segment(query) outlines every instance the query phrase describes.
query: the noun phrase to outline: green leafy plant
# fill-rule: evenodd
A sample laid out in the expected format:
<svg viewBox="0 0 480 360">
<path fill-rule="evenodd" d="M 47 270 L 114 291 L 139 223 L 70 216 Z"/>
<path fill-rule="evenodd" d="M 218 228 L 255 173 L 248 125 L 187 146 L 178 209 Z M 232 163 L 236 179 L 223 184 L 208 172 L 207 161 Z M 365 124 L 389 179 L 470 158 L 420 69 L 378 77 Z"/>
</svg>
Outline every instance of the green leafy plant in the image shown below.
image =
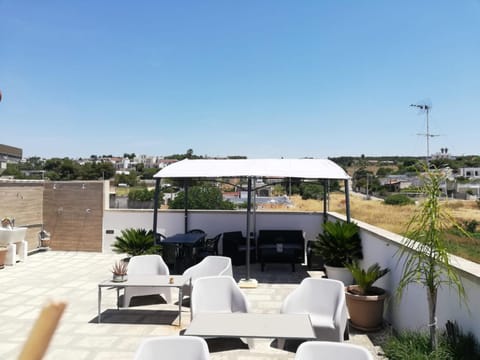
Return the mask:
<svg viewBox="0 0 480 360">
<path fill-rule="evenodd" d="M 138 188 L 134 189 L 130 189 L 128 196 L 129 200 L 148 201 L 150 201 L 154 199 L 154 190 L 149 190 L 146 188 Z"/>
<path fill-rule="evenodd" d="M 121 231 L 121 236 L 117 236 L 115 241 L 112 245 L 112 250 L 116 253 L 125 253 L 130 256 L 134 256 L 146 254 L 150 254 L 159 253 L 160 247 L 155 244 L 154 235 L 152 231 L 143 229 L 128 228 Z"/>
<path fill-rule="evenodd" d="M 373 264 L 366 270 L 360 267 L 359 263 L 355 260 L 354 262 L 345 264 L 352 274 L 357 285 L 359 295 L 376 295 L 378 292 L 373 285 L 376 281 L 388 273 L 390 269 L 386 268 L 382 269 L 378 263 Z"/>
<path fill-rule="evenodd" d="M 429 335 L 425 333 L 410 331 L 406 332 L 403 332 L 395 336 L 390 337 L 382 347 L 384 351 L 386 358 L 393 360 L 454 360 L 446 342 L 442 337 L 440 345 L 436 350 L 432 351 L 429 342 Z"/>
<path fill-rule="evenodd" d="M 318 235 L 318 241 L 314 242 L 313 253 L 319 255 L 323 258 L 326 265 L 337 267 L 341 267 L 363 257 L 362 250 L 361 240 L 358 227 L 355 223 L 340 222 L 326 222 L 323 226 L 323 233 Z"/>
<path fill-rule="evenodd" d="M 408 285 L 413 284 L 421 284 L 426 288 L 429 313 L 429 321 L 430 345 L 432 350 L 436 350 L 438 342 L 436 314 L 437 297 L 438 289 L 444 285 L 455 289 L 460 299 L 465 299 L 465 291 L 459 275 L 455 269 L 450 263 L 448 248 L 448 241 L 446 235 L 452 227 L 456 229 L 465 236 L 469 236 L 440 202 L 441 192 L 440 186 L 444 181 L 444 176 L 441 172 L 434 170 L 428 170 L 424 177 L 423 191 L 425 198 L 422 204 L 416 209 L 407 226 L 407 230 L 403 241 L 404 245 L 398 253 L 399 261 L 404 260 L 402 276 L 397 289 L 397 296 L 401 297 Z"/>
<path fill-rule="evenodd" d="M 414 203 L 415 202 L 406 195 L 402 194 L 392 194 L 387 197 L 384 202 L 389 205 L 400 205 L 398 206 L 406 205 Z"/>
<path fill-rule="evenodd" d="M 410 331 L 402 332 L 394 336 L 389 337 L 382 346 L 386 357 L 391 360 L 431 360 L 480 360 L 480 346 L 472 333 L 465 334 L 458 326 L 455 322 L 448 321 L 446 325 L 446 330 L 440 334 L 437 350 L 431 350 L 429 334 L 424 332 Z"/>
<path fill-rule="evenodd" d="M 236 206 L 231 202 L 223 199 L 221 190 L 215 186 L 209 185 L 205 185 L 201 186 L 191 186 L 188 190 L 188 209 L 212 209 L 233 210 Z M 169 204 L 169 209 L 184 209 L 185 205 L 185 192 L 181 190 L 177 195 Z"/>
</svg>

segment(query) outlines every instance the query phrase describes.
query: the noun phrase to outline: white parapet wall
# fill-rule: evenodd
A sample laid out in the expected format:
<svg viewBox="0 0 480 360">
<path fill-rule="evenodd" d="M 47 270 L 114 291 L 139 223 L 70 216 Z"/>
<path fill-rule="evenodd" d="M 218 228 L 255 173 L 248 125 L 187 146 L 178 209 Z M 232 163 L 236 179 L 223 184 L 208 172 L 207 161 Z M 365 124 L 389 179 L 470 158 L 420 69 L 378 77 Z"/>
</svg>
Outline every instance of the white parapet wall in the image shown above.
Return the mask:
<svg viewBox="0 0 480 360">
<path fill-rule="evenodd" d="M 378 281 L 376 285 L 386 289 L 390 295 L 386 307 L 386 318 L 398 331 L 406 329 L 428 331 L 428 325 L 429 321 L 426 289 L 421 285 L 414 284 L 408 286 L 401 299 L 396 296 L 396 292 L 402 273 L 404 261 L 399 258 L 399 250 L 403 248 L 401 236 L 360 221 L 352 219 L 360 228 L 364 256 L 363 263 L 365 267 L 377 262 L 383 267 L 387 267 L 391 270 L 386 276 Z M 447 320 L 456 321 L 464 332 L 471 332 L 480 340 L 480 285 L 480 265 L 456 256 L 452 256 L 451 261 L 460 276 L 466 292 L 465 302 L 460 300 L 454 288 L 443 287 L 439 290 L 437 308 L 437 322 L 439 330 L 444 330 Z M 338 214 L 331 214 L 331 221 L 336 219 L 344 221 L 345 217 Z"/>
<path fill-rule="evenodd" d="M 251 231 L 266 230 L 286 230 L 291 229 L 304 231 L 306 240 L 314 240 L 321 229 L 323 213 L 301 212 L 270 212 L 258 211 L 255 218 L 251 223 Z M 202 229 L 207 233 L 207 237 L 212 237 L 220 233 L 231 231 L 242 231 L 246 236 L 246 212 L 241 210 L 237 211 L 190 210 L 188 214 L 188 229 Z M 121 235 L 121 230 L 128 228 L 138 228 L 153 229 L 153 210 L 114 209 L 116 210 L 104 210 L 103 227 L 103 237 L 102 246 L 103 252 L 111 252 L 111 246 L 117 236 Z M 157 232 L 168 236 L 184 232 L 185 224 L 185 215 L 183 210 L 160 210 L 157 216 Z"/>
</svg>

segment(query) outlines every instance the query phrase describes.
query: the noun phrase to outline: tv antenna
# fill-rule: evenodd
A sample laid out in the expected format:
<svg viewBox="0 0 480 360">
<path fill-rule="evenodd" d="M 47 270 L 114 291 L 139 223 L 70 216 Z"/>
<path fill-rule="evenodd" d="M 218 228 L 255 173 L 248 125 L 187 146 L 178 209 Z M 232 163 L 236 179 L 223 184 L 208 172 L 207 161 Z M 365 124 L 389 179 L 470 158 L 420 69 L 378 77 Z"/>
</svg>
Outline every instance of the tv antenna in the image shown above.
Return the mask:
<svg viewBox="0 0 480 360">
<path fill-rule="evenodd" d="M 426 143 L 427 151 L 426 158 L 427 168 L 429 168 L 430 149 L 429 151 L 430 146 L 429 141 L 430 143 L 430 138 L 436 137 L 441 135 L 436 134 L 432 134 L 430 133 L 429 124 L 429 113 L 432 107 L 431 104 L 427 104 L 426 102 L 422 104 L 412 104 L 409 106 L 418 108 L 420 112 L 425 112 L 426 116 L 426 132 L 424 133 L 417 133 L 417 135 L 426 137 Z"/>
</svg>

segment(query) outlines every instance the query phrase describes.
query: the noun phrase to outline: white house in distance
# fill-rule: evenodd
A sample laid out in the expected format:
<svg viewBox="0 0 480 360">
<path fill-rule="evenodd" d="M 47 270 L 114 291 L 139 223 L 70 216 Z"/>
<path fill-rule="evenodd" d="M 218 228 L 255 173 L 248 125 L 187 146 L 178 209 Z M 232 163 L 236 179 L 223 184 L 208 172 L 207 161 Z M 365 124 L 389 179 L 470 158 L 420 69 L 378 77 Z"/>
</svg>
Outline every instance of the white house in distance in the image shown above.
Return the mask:
<svg viewBox="0 0 480 360">
<path fill-rule="evenodd" d="M 480 168 L 478 167 L 467 167 L 463 168 L 459 168 L 458 171 L 458 175 L 466 178 L 475 179 L 479 179 L 480 177 Z"/>
</svg>

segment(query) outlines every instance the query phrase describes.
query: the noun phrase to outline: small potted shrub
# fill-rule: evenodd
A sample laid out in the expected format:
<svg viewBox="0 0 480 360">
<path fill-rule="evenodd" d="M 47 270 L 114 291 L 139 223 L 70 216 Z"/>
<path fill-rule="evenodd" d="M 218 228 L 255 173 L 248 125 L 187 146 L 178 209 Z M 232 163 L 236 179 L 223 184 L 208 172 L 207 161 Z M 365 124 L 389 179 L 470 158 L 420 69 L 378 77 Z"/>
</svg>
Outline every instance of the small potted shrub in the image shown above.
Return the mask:
<svg viewBox="0 0 480 360">
<path fill-rule="evenodd" d="M 343 281 L 345 285 L 352 284 L 353 278 L 350 272 L 345 266 L 363 257 L 362 250 L 361 240 L 358 227 L 355 223 L 339 222 L 332 222 L 328 221 L 323 226 L 323 233 L 318 235 L 318 241 L 314 242 L 313 252 L 323 258 L 327 277 Z"/>
<path fill-rule="evenodd" d="M 154 234 L 151 230 L 131 228 L 121 230 L 121 236 L 117 236 L 115 241 L 112 245 L 112 250 L 116 253 L 121 254 L 125 254 L 129 255 L 129 257 L 147 254 L 155 254 L 160 251 L 160 247 L 155 244 Z M 124 260 L 129 261 L 129 258 Z"/>
<path fill-rule="evenodd" d="M 346 301 L 350 316 L 350 322 L 352 326 L 360 330 L 367 331 L 374 331 L 382 328 L 384 303 L 387 295 L 385 290 L 381 288 L 373 286 L 375 282 L 389 272 L 388 268 L 382 269 L 378 263 L 371 265 L 367 270 L 363 269 L 356 261 L 346 265 L 352 274 L 357 285 L 351 285 L 346 287 Z"/>
<path fill-rule="evenodd" d="M 111 271 L 112 271 L 113 277 L 112 281 L 115 282 L 123 282 L 127 280 L 127 275 L 128 263 L 121 260 L 113 264 Z"/>
</svg>

